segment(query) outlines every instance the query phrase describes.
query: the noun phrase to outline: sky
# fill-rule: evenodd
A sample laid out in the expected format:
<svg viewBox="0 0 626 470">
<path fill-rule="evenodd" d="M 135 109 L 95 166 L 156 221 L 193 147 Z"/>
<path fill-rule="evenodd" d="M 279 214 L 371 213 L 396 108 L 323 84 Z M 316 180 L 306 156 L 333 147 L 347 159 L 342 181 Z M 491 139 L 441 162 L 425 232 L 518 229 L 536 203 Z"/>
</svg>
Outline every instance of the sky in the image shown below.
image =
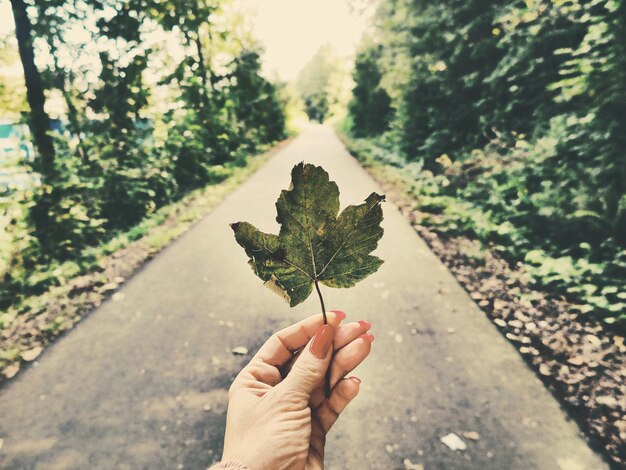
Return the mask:
<svg viewBox="0 0 626 470">
<path fill-rule="evenodd" d="M 270 76 L 275 73 L 283 80 L 288 81 L 292 80 L 321 46 L 326 43 L 333 45 L 339 55 L 349 57 L 353 55 L 367 24 L 367 15 L 357 16 L 351 14 L 347 0 L 238 0 L 251 10 L 250 20 L 253 26 L 253 34 L 265 47 L 264 62 L 265 70 Z"/>
<path fill-rule="evenodd" d="M 294 79 L 308 61 L 323 44 L 330 43 L 340 56 L 351 57 L 354 53 L 367 24 L 367 15 L 352 15 L 347 0 L 234 0 L 235 6 L 238 2 L 249 14 L 248 20 L 252 26 L 253 34 L 265 48 L 264 61 L 265 75 L 272 77 L 276 75 L 285 82 Z M 9 0 L 0 0 L 0 34 L 13 30 L 13 24 Z"/>
<path fill-rule="evenodd" d="M 0 0 L 0 34 L 4 34 L 8 32 L 13 30 L 14 26 L 11 8 L 9 0 Z"/>
</svg>

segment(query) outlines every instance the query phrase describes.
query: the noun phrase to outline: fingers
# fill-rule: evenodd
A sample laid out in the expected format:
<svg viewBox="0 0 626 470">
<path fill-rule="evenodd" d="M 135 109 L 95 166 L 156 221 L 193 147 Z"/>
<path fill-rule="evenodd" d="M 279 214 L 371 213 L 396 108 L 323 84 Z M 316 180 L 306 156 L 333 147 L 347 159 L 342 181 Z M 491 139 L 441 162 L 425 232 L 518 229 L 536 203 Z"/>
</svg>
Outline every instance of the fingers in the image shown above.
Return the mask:
<svg viewBox="0 0 626 470">
<path fill-rule="evenodd" d="M 336 330 L 334 342 L 334 350 L 337 351 L 356 339 L 363 334 L 370 330 L 371 324 L 368 322 L 361 320 L 361 321 L 342 324 Z"/>
<path fill-rule="evenodd" d="M 335 355 L 339 350 L 358 338 L 365 333 L 371 328 L 371 323 L 364 321 L 357 322 L 352 322 L 339 325 L 339 327 L 335 329 L 334 348 Z M 299 356 L 300 352 L 298 352 L 283 366 L 280 369 L 283 377 L 287 375 L 291 369 L 292 365 Z"/>
<path fill-rule="evenodd" d="M 332 356 L 332 350 L 335 328 L 331 325 L 321 325 L 310 342 L 302 351 L 300 355 L 293 365 L 291 370 L 285 379 L 277 386 L 291 394 L 296 393 L 308 403 L 312 392 L 319 386 L 324 378 Z"/>
<path fill-rule="evenodd" d="M 334 386 L 337 382 L 355 369 L 370 353 L 373 340 L 373 335 L 367 334 L 361 336 L 340 350 L 335 354 L 331 363 L 331 386 Z"/>
<path fill-rule="evenodd" d="M 260 348 L 255 357 L 266 363 L 276 367 L 283 365 L 293 356 L 294 352 L 305 346 L 315 334 L 317 330 L 323 323 L 323 317 L 320 313 L 309 317 L 297 323 L 283 329 L 271 336 L 267 342 Z M 342 320 L 346 317 L 346 313 L 339 311 L 327 312 L 328 323 L 336 328 Z"/>
<path fill-rule="evenodd" d="M 271 386 L 278 384 L 282 380 L 282 376 L 277 368 L 263 362 L 259 360 L 252 360 L 249 366 L 249 372 L 255 380 Z"/>
<path fill-rule="evenodd" d="M 330 380 L 331 388 L 335 386 L 340 380 L 355 369 L 370 353 L 373 339 L 373 335 L 369 334 L 363 334 L 335 353 L 332 359 L 331 366 L 331 376 Z M 321 388 L 314 391 L 311 397 L 310 405 L 314 409 L 320 406 L 324 401 L 324 394 Z"/>
<path fill-rule="evenodd" d="M 345 408 L 358 394 L 360 386 L 360 380 L 354 376 L 350 378 L 345 378 L 338 382 L 332 391 L 330 398 L 324 401 L 320 407 L 315 412 L 321 425 L 323 432 L 327 433 Z"/>
<path fill-rule="evenodd" d="M 282 381 L 283 377 L 287 376 L 294 363 L 305 350 L 305 346 L 315 334 L 316 329 L 323 324 L 323 317 L 318 314 L 283 329 L 273 335 L 259 350 L 249 363 L 241 372 L 236 380 L 239 385 L 256 381 L 273 387 Z M 335 356 L 332 360 L 333 365 L 331 370 L 332 378 L 331 385 L 335 384 L 338 380 L 354 369 L 369 353 L 369 349 L 365 345 L 358 346 L 350 345 L 355 341 L 362 343 L 360 339 L 372 326 L 366 321 L 352 322 L 343 325 L 339 325 L 346 315 L 340 311 L 332 311 L 327 313 L 329 324 L 335 326 L 333 346 Z M 315 399 L 311 401 L 311 406 L 317 407 L 324 399 L 322 391 L 313 391 Z M 318 381 L 314 374 L 312 380 Z M 293 355 L 294 351 L 298 351 L 298 355 Z M 342 352 L 347 346 L 350 346 L 346 351 Z M 317 382 L 318 388 L 322 382 Z"/>
</svg>

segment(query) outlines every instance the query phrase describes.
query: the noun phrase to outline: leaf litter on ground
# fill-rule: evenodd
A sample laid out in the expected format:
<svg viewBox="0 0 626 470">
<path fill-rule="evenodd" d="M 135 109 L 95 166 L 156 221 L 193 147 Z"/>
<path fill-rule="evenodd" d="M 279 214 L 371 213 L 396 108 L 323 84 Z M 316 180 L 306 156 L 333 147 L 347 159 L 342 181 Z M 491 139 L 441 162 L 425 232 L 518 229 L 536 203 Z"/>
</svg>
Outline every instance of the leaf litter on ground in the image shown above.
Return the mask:
<svg viewBox="0 0 626 470">
<path fill-rule="evenodd" d="M 478 292 L 480 306 L 506 337 L 535 369 L 551 391 L 568 405 L 569 410 L 590 438 L 602 447 L 613 463 L 620 467 L 626 466 L 626 346 L 624 336 L 605 329 L 588 314 L 582 313 L 564 299 L 533 288 L 523 266 L 510 266 L 506 261 L 489 249 L 482 249 L 482 260 L 468 255 L 467 245 L 475 246 L 477 242 L 466 237 L 438 234 L 435 229 L 414 223 L 415 230 L 469 293 Z M 414 200 L 406 189 L 398 185 L 396 181 L 387 181 L 375 172 L 370 172 L 379 182 L 388 196 L 411 222 L 420 219 Z"/>
<path fill-rule="evenodd" d="M 467 449 L 467 445 L 460 437 L 453 433 L 450 433 L 440 439 L 443 444 L 444 444 L 453 451 L 460 450 L 462 451 Z"/>
</svg>

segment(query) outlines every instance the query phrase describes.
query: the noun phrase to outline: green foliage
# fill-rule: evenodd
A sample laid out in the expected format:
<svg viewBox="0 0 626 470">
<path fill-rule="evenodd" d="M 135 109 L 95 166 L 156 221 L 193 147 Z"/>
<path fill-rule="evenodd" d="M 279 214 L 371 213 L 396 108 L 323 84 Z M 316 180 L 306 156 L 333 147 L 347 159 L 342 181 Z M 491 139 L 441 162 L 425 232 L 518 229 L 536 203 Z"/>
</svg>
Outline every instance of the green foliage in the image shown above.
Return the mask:
<svg viewBox="0 0 626 470">
<path fill-rule="evenodd" d="M 183 1 L 103 2 L 96 0 L 52 0 L 44 2 L 25 0 L 41 82 L 53 99 L 47 105 L 61 124 L 54 136 L 53 163 L 41 176 L 42 164 L 40 156 L 14 170 L 32 177 L 31 187 L 11 189 L 0 202 L 0 220 L 5 228 L 0 243 L 0 308 L 7 308 L 24 296 L 38 294 L 93 265 L 95 251 L 120 237 L 135 238 L 144 234 L 142 222 L 195 189 L 218 183 L 255 163 L 248 156 L 285 136 L 285 102 L 281 97 L 281 88 L 262 77 L 259 47 L 244 31 L 241 18 L 223 8 L 227 1 L 187 0 Z M 0 77 L 0 104 L 25 100 L 19 89 Z M 11 65 L 17 56 L 14 42 L 0 40 L 0 63 Z M 154 41 L 157 36 L 167 40 Z"/>
<path fill-rule="evenodd" d="M 304 104 L 305 110 L 310 120 L 322 123 L 332 115 L 334 109 L 344 101 L 345 75 L 341 62 L 331 46 L 327 44 L 321 47 L 305 66 L 297 77 L 296 84 Z"/>
<path fill-rule="evenodd" d="M 88 169 L 72 155 L 65 140 L 57 140 L 56 148 L 58 157 L 55 161 L 55 170 L 54 177 L 41 186 L 35 187 L 32 195 L 28 195 L 30 209 L 27 213 L 27 220 L 33 228 L 32 234 L 38 241 L 37 248 L 45 255 L 55 259 L 64 260 L 74 256 L 87 246 L 97 244 L 105 235 L 105 219 L 102 214 L 103 204 L 101 199 L 102 189 L 102 179 L 91 179 Z M 37 212 L 42 207 L 47 207 L 51 221 L 45 233 L 37 233 L 37 225 L 31 220 L 37 217 Z"/>
<path fill-rule="evenodd" d="M 5 118 L 9 116 L 18 116 L 27 109 L 26 99 L 26 95 L 23 83 L 16 82 L 9 74 L 2 72 L 0 75 L 0 108 L 2 111 L 2 117 Z M 4 36 L 0 35 L 0 69 L 15 67 L 19 60 L 19 56 L 17 50 L 17 46 L 9 36 Z"/>
<path fill-rule="evenodd" d="M 364 48 L 357 56 L 355 61 L 354 78 L 356 85 L 352 91 L 353 97 L 349 105 L 349 112 L 352 118 L 351 127 L 355 136 L 361 137 L 378 135 L 388 130 L 389 122 L 391 115 L 390 97 L 380 84 L 382 76 L 377 64 L 382 54 L 382 46 L 373 46 Z"/>
<path fill-rule="evenodd" d="M 537 282 L 552 291 L 562 292 L 588 305 L 596 317 L 621 322 L 622 299 L 610 290 L 626 281 L 623 259 L 626 245 L 626 120 L 626 3 L 622 0 L 593 0 L 504 2 L 384 0 L 379 7 L 373 38 L 365 42 L 354 72 L 354 103 L 366 103 L 364 98 L 383 88 L 391 100 L 392 115 L 388 127 L 372 133 L 358 106 L 351 107 L 352 135 L 374 137 L 377 143 L 359 144 L 371 163 L 382 162 L 401 168 L 412 183 L 425 224 L 450 235 L 468 235 L 492 246 L 512 262 L 525 261 Z M 368 73 L 362 71 L 366 57 Z"/>
<path fill-rule="evenodd" d="M 283 190 L 276 204 L 278 222 L 282 226 L 278 235 L 264 233 L 245 221 L 232 224 L 236 239 L 250 258 L 249 265 L 271 290 L 277 293 L 293 307 L 307 299 L 313 288 L 318 282 L 331 287 L 351 287 L 377 270 L 384 261 L 369 254 L 374 250 L 383 234 L 383 230 L 380 226 L 383 216 L 380 204 L 385 198 L 373 192 L 362 205 L 346 207 L 339 215 L 339 189 L 322 168 L 309 164 L 299 163 L 292 171 L 292 184 L 290 190 Z"/>
<path fill-rule="evenodd" d="M 261 65 L 259 52 L 246 50 L 233 61 L 233 71 L 230 77 L 231 85 L 230 98 L 233 102 L 236 118 L 239 123 L 240 138 L 251 146 L 275 141 L 285 137 L 285 111 L 280 101 L 277 88 L 260 75 Z"/>
<path fill-rule="evenodd" d="M 536 286 L 550 292 L 565 295 L 578 304 L 579 310 L 620 329 L 626 328 L 626 317 L 623 313 L 625 294 L 623 287 L 626 276 L 626 251 L 601 235 L 592 242 L 581 241 L 598 232 L 590 229 L 591 221 L 596 221 L 595 227 L 608 227 L 598 220 L 597 214 L 580 211 L 572 213 L 568 208 L 573 203 L 571 194 L 560 194 L 559 187 L 548 183 L 536 185 L 533 192 L 531 183 L 537 180 L 542 168 L 541 159 L 555 157 L 556 140 L 543 138 L 535 147 L 517 149 L 504 157 L 493 150 L 476 152 L 467 161 L 447 164 L 445 174 L 437 174 L 423 169 L 421 163 L 407 163 L 397 166 L 397 157 L 382 157 L 387 151 L 366 139 L 349 140 L 350 150 L 365 164 L 375 168 L 381 165 L 398 167 L 397 171 L 403 176 L 417 202 L 417 222 L 445 236 L 468 237 L 495 251 L 513 264 L 522 263 Z"/>
</svg>

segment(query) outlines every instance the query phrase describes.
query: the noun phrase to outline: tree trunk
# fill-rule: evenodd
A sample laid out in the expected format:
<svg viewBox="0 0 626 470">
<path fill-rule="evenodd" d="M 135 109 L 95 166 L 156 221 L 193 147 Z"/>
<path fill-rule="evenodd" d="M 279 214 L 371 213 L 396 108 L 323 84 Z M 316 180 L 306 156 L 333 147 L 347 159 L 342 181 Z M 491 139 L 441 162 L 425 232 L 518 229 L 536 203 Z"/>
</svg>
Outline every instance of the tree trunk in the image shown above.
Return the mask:
<svg viewBox="0 0 626 470">
<path fill-rule="evenodd" d="M 15 22 L 16 34 L 20 56 L 23 68 L 27 93 L 27 100 L 30 107 L 30 116 L 29 123 L 34 142 L 39 154 L 39 160 L 37 168 L 43 177 L 44 181 L 54 172 L 54 162 L 55 152 L 52 139 L 48 133 L 50 127 L 49 118 L 44 108 L 45 102 L 44 90 L 40 75 L 35 65 L 33 43 L 31 32 L 31 25 L 26 11 L 27 6 L 23 0 L 11 0 L 12 9 Z"/>
</svg>

